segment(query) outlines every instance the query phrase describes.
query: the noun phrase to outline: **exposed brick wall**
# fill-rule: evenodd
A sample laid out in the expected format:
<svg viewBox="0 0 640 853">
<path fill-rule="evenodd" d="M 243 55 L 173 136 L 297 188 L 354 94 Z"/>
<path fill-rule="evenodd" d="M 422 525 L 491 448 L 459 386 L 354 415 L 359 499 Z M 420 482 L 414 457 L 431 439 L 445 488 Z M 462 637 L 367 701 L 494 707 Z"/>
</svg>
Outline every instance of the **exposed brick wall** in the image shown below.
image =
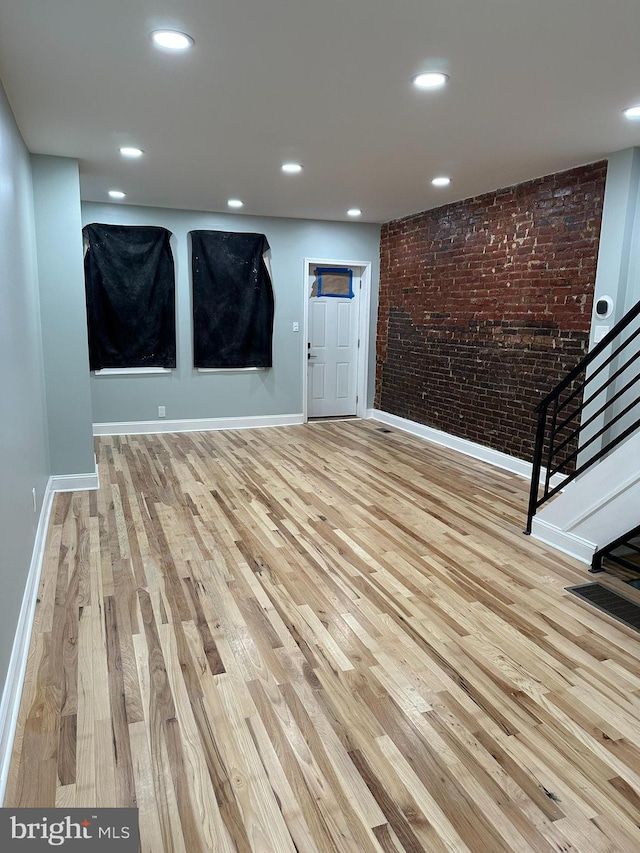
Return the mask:
<svg viewBox="0 0 640 853">
<path fill-rule="evenodd" d="M 533 407 L 587 351 L 606 170 L 606 163 L 599 162 L 388 223 L 382 229 L 375 407 L 523 458 L 531 457 L 535 430 Z"/>
</svg>

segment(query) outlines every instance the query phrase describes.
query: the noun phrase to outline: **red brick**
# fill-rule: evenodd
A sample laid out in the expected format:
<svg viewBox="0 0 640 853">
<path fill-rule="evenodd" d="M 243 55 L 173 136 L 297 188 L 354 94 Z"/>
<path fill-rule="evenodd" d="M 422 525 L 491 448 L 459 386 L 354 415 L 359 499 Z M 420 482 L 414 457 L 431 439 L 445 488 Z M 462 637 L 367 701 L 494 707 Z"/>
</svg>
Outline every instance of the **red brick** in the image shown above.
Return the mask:
<svg viewBox="0 0 640 853">
<path fill-rule="evenodd" d="M 596 163 L 387 223 L 381 231 L 381 265 L 376 382 L 376 407 L 525 458 L 530 456 L 534 433 L 533 407 L 587 351 L 606 169 L 606 163 Z"/>
</svg>

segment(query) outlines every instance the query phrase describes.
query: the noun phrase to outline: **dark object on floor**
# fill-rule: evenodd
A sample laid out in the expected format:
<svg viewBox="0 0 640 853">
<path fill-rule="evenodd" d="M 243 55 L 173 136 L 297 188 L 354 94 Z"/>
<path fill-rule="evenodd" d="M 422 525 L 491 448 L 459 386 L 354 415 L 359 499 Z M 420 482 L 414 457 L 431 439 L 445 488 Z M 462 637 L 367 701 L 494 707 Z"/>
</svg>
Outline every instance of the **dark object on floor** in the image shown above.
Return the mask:
<svg viewBox="0 0 640 853">
<path fill-rule="evenodd" d="M 640 605 L 598 583 L 592 583 L 565 588 L 567 591 L 581 598 L 636 631 L 640 631 Z"/>
<path fill-rule="evenodd" d="M 390 434 L 392 432 L 390 429 L 384 428 L 378 428 L 377 431 L 384 433 Z"/>
</svg>

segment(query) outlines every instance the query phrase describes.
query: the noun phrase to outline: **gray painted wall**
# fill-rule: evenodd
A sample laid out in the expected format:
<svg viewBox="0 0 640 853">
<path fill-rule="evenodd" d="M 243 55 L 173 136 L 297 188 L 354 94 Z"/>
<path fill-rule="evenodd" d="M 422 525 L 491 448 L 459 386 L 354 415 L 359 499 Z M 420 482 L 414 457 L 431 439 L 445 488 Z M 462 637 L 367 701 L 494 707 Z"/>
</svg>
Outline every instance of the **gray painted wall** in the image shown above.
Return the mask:
<svg viewBox="0 0 640 853">
<path fill-rule="evenodd" d="M 48 476 L 45 409 L 31 173 L 29 156 L 16 126 L 3 90 L 0 84 L 0 397 L 2 401 L 2 417 L 0 421 L 0 611 L 0 684 L 4 683 L 31 558 L 38 516 L 32 509 L 32 487 L 36 488 L 38 514 Z"/>
<path fill-rule="evenodd" d="M 591 329 L 591 348 L 596 344 L 596 332 L 599 328 L 603 333 L 614 326 L 640 299 L 640 197 L 640 148 L 635 147 L 609 155 L 594 298 L 594 310 Z M 637 374 L 637 362 L 621 373 L 609 386 L 604 388 L 584 410 L 583 422 L 595 415 L 594 421 L 584 430 L 582 444 L 607 425 L 613 416 L 622 413 L 621 419 L 600 437 L 596 437 L 579 458 L 579 465 L 591 457 L 607 442 L 637 421 L 640 416 L 640 405 L 634 404 L 639 390 L 637 383 L 615 400 L 610 410 L 599 416 L 595 416 L 603 405 L 626 386 Z M 611 355 L 612 347 L 608 347 L 592 364 L 588 375 L 597 374 L 588 390 L 592 393 L 618 371 L 624 361 L 638 350 L 638 339 L 634 339 L 624 353 L 623 360 L 614 359 L 598 374 L 597 372 Z M 598 299 L 605 296 L 612 297 L 614 308 L 610 317 L 601 320 L 595 316 L 595 306 Z M 640 326 L 640 322 L 637 318 L 623 335 L 616 346 L 626 339 L 630 339 Z M 629 459 L 630 470 L 638 470 L 640 460 Z"/>
<path fill-rule="evenodd" d="M 51 474 L 89 474 L 95 471 L 84 286 L 79 177 L 77 160 L 52 156 L 34 155 L 32 161 L 40 302 Z"/>
<path fill-rule="evenodd" d="M 375 375 L 375 340 L 379 271 L 379 225 L 296 220 L 137 207 L 126 205 L 84 203 L 82 210 L 83 225 L 92 222 L 118 224 L 162 226 L 170 230 L 176 270 L 177 368 L 170 376 L 91 377 L 93 420 L 98 423 L 157 420 L 157 405 L 166 405 L 166 419 L 235 417 L 302 413 L 303 409 L 302 393 L 305 345 L 303 340 L 304 282 L 304 257 L 372 262 L 371 327 L 368 404 L 372 406 Z M 196 229 L 206 229 L 265 233 L 271 247 L 271 266 L 275 298 L 274 365 L 272 369 L 253 373 L 198 374 L 192 366 L 191 300 L 190 295 L 190 261 L 187 233 Z M 294 320 L 300 322 L 300 333 L 291 331 Z"/>
<path fill-rule="evenodd" d="M 640 147 L 613 154 L 610 159 L 608 171 L 609 187 L 616 178 L 618 183 L 623 183 L 622 198 L 618 198 L 620 205 L 625 202 L 624 242 L 620 256 L 621 273 L 618 284 L 616 321 L 636 304 L 640 298 L 640 259 L 638 255 L 640 248 Z M 604 435 L 608 438 L 616 437 L 640 421 L 640 405 L 637 401 L 640 390 L 638 379 L 638 361 L 623 369 L 623 364 L 640 350 L 640 341 L 632 336 L 640 329 L 640 318 L 637 318 L 623 334 L 622 340 L 631 342 L 620 358 L 612 361 L 611 370 L 622 370 L 609 390 L 609 398 L 618 391 L 622 394 L 614 402 L 612 414 L 621 416 L 619 421 Z M 640 460 L 636 457 L 630 466 L 640 471 Z M 627 384 L 636 381 L 627 392 L 623 391 Z M 620 182 L 621 174 L 624 180 Z"/>
<path fill-rule="evenodd" d="M 640 297 L 640 282 L 638 272 L 638 262 L 632 251 L 640 246 L 640 206 L 639 201 L 640 179 L 640 148 L 632 148 L 609 155 L 594 298 L 594 306 L 597 299 L 607 295 L 613 298 L 614 310 L 611 317 L 601 321 L 594 316 L 592 326 L 592 344 L 597 326 L 603 324 L 614 326 Z"/>
</svg>

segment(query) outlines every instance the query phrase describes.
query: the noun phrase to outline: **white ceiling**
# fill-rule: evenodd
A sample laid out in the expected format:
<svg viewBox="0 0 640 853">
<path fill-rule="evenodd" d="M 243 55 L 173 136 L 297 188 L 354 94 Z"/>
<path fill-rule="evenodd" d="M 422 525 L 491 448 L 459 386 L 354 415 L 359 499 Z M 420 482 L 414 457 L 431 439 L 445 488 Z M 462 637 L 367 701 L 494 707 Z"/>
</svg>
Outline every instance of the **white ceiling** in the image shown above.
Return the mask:
<svg viewBox="0 0 640 853">
<path fill-rule="evenodd" d="M 361 207 L 363 221 L 381 222 L 604 157 L 612 151 L 640 144 L 640 123 L 623 119 L 622 108 L 640 102 L 640 0 L 246 0 L 0 0 L 0 75 L 30 151 L 72 157 L 80 160 L 82 198 L 103 202 L 110 187 L 127 191 L 126 203 L 215 211 L 224 210 L 230 196 L 245 200 L 244 214 L 343 220 L 349 207 Z M 184 55 L 163 54 L 152 47 L 148 33 L 163 26 L 192 34 L 196 47 Z M 438 92 L 419 92 L 409 84 L 413 74 L 435 68 L 450 74 L 450 85 Z M 141 146 L 147 154 L 139 162 L 121 159 L 119 145 Z M 305 170 L 298 176 L 282 175 L 279 164 L 290 159 L 301 161 Z M 429 179 L 444 172 L 453 178 L 449 188 L 433 189 Z"/>
</svg>

